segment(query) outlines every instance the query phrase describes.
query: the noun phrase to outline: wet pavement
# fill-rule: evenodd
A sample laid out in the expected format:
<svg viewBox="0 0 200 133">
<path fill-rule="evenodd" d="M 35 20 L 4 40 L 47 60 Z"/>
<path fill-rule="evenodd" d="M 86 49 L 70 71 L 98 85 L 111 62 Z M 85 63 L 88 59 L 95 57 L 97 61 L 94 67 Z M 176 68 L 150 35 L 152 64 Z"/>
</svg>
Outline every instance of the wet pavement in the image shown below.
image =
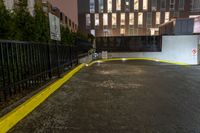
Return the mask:
<svg viewBox="0 0 200 133">
<path fill-rule="evenodd" d="M 187 67 L 171 65 L 162 63 L 147 61 L 113 61 L 94 65 L 83 69 L 51 96 L 35 110 L 10 131 L 16 133 L 20 132 L 25 133 L 34 132 L 39 133 L 43 132 L 47 133 L 51 132 L 72 133 L 200 133 L 200 66 L 194 66 Z"/>
</svg>

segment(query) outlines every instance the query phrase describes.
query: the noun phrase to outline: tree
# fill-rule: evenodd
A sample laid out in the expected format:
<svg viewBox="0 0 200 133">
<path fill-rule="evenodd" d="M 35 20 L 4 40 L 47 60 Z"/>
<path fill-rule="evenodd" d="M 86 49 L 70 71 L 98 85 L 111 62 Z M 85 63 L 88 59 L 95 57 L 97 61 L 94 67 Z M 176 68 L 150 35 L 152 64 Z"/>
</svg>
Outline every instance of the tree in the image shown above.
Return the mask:
<svg viewBox="0 0 200 133">
<path fill-rule="evenodd" d="M 71 32 L 68 27 L 61 26 L 61 41 L 62 43 L 66 43 L 72 45 L 76 42 L 75 41 L 76 33 Z"/>
<path fill-rule="evenodd" d="M 48 17 L 45 15 L 42 9 L 42 6 L 40 2 L 38 1 L 36 1 L 35 8 L 35 36 L 34 40 L 38 42 L 48 42 L 50 40 L 49 25 Z"/>
<path fill-rule="evenodd" d="M 94 43 L 93 42 L 95 38 L 92 34 L 88 34 L 88 40 L 90 43 Z"/>
<path fill-rule="evenodd" d="M 13 17 L 13 25 L 10 27 L 12 27 L 11 38 L 12 39 L 23 41 L 32 41 L 34 38 L 35 34 L 34 30 L 35 28 L 34 19 L 30 14 L 27 9 L 27 0 L 19 0 L 18 3 L 17 7 L 15 7 Z"/>
<path fill-rule="evenodd" d="M 0 39 L 8 39 L 8 38 L 10 31 L 10 26 L 11 24 L 10 21 L 11 23 L 10 18 L 11 20 L 9 12 L 7 11 L 4 5 L 4 4 L 3 0 L 0 0 Z"/>
<path fill-rule="evenodd" d="M 76 37 L 83 40 L 88 41 L 88 37 L 87 34 L 85 34 L 79 30 L 78 30 L 76 34 Z"/>
</svg>

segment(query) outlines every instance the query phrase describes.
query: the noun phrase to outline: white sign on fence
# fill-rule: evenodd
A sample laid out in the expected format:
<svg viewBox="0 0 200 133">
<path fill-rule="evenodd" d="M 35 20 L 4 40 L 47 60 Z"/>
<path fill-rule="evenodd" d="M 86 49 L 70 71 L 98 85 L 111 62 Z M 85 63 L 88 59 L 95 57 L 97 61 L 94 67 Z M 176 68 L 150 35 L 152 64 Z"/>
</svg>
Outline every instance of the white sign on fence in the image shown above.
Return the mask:
<svg viewBox="0 0 200 133">
<path fill-rule="evenodd" d="M 107 59 L 108 57 L 108 52 L 106 51 L 102 51 L 102 59 Z"/>
<path fill-rule="evenodd" d="M 61 40 L 60 25 L 60 19 L 56 16 L 50 13 L 49 14 L 49 18 L 50 32 L 50 36 L 52 40 L 55 40 L 60 41 Z"/>
</svg>

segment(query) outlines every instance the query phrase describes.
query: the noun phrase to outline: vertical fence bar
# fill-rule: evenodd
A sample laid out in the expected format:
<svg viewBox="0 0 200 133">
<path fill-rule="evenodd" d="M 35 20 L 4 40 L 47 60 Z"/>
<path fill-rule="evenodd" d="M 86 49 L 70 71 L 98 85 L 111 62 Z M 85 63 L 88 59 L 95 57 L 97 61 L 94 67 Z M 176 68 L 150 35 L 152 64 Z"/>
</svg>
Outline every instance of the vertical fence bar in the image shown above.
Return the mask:
<svg viewBox="0 0 200 133">
<path fill-rule="evenodd" d="M 72 67 L 73 66 L 73 62 L 72 59 L 73 61 L 72 56 L 72 47 L 71 46 L 69 47 L 70 51 L 70 56 L 69 54 L 70 58 L 70 66 Z"/>
<path fill-rule="evenodd" d="M 52 71 L 51 66 L 52 60 L 51 62 L 51 57 L 50 44 L 47 45 L 47 49 L 48 63 L 48 71 L 49 79 L 52 79 Z"/>
<path fill-rule="evenodd" d="M 11 71 L 12 75 L 11 73 L 12 77 L 12 84 L 11 89 L 13 93 L 14 94 L 18 93 L 16 91 L 16 85 L 15 87 L 16 79 L 16 67 L 14 59 L 15 59 L 13 47 L 15 46 L 11 43 L 10 44 L 11 49 L 10 47 L 11 54 L 10 52 L 11 58 Z"/>
<path fill-rule="evenodd" d="M 0 43 L 0 48 L 1 54 L 0 52 L 1 60 L 1 70 L 2 76 L 1 74 L 2 78 L 2 85 L 0 87 L 1 91 L 0 89 L 2 96 L 0 99 L 0 102 L 4 100 L 5 100 L 6 95 L 5 97 L 6 92 L 5 94 L 5 89 L 2 89 L 6 86 L 5 85 L 6 80 L 5 82 L 5 77 L 4 73 L 5 75 L 4 71 L 5 67 L 4 69 L 5 66 L 4 61 L 3 48 L 2 44 L 3 45 L 4 44 Z"/>
<path fill-rule="evenodd" d="M 29 46 L 29 62 L 31 67 L 30 68 L 30 73 L 32 77 L 30 79 L 30 85 L 31 83 L 30 87 L 31 89 L 34 88 L 34 76 L 33 78 L 34 72 L 33 59 L 33 54 L 32 49 L 33 43 L 31 43 L 27 46 Z"/>
<path fill-rule="evenodd" d="M 20 44 L 16 43 L 15 48 L 15 54 L 16 66 L 16 70 L 17 76 L 16 74 L 17 79 L 16 82 L 21 80 L 20 76 L 19 65 L 19 58 L 18 45 Z M 20 92 L 20 85 L 17 85 L 18 92 Z"/>
<path fill-rule="evenodd" d="M 7 68 L 8 81 L 7 84 L 10 85 L 12 83 L 11 74 L 10 59 L 9 50 L 9 43 L 6 43 L 6 52 L 7 62 L 6 60 Z M 10 86 L 7 88 L 5 88 L 9 90 L 6 90 L 6 92 L 8 92 L 10 98 L 12 96 L 12 92 Z"/>
<path fill-rule="evenodd" d="M 56 46 L 56 50 L 57 64 L 57 76 L 60 77 L 60 62 L 59 49 L 58 43 L 59 42 L 55 41 Z"/>
<path fill-rule="evenodd" d="M 32 46 L 33 60 L 34 76 L 36 73 L 37 75 L 38 68 L 37 70 L 36 59 L 36 46 L 35 48 L 36 44 L 33 44 Z M 36 85 L 36 81 L 37 83 L 36 78 L 35 76 L 33 79 L 34 84 L 34 88 Z"/>
<path fill-rule="evenodd" d="M 19 60 L 20 66 L 19 65 L 20 73 L 20 81 L 24 79 L 24 74 L 23 76 L 24 70 L 23 65 L 24 67 L 23 58 L 23 54 L 22 45 L 23 44 L 19 43 L 18 52 L 19 56 Z M 24 91 L 23 90 L 23 83 L 20 83 L 20 92 Z"/>
<path fill-rule="evenodd" d="M 76 47 L 75 45 L 76 52 L 76 56 L 75 54 L 76 58 L 76 65 L 79 64 L 78 51 L 77 45 Z"/>
<path fill-rule="evenodd" d="M 22 44 L 23 54 L 23 61 L 24 65 L 23 70 L 24 68 L 24 74 L 23 72 L 24 76 L 24 79 L 27 79 L 28 77 L 28 72 L 27 68 L 28 70 L 27 65 L 26 52 L 26 46 L 23 42 Z M 23 87 L 23 89 L 26 89 L 28 85 L 27 86 L 27 81 L 25 81 Z"/>
</svg>

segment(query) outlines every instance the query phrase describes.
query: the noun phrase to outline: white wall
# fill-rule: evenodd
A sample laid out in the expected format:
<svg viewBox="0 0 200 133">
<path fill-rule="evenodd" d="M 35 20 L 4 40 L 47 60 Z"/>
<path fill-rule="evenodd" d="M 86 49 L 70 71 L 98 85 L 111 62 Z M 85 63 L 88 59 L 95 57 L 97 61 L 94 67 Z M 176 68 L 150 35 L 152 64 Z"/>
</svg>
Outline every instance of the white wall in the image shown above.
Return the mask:
<svg viewBox="0 0 200 133">
<path fill-rule="evenodd" d="M 195 57 L 192 53 L 192 49 L 198 49 L 198 40 L 200 36 L 196 35 L 185 35 L 183 36 L 163 36 L 162 39 L 162 52 L 140 52 L 114 53 L 109 53 L 108 56 L 110 58 L 114 58 L 118 57 L 122 58 L 129 57 L 136 57 L 153 58 L 163 60 L 167 60 L 169 61 L 185 63 L 190 64 L 198 64 L 198 53 Z M 199 56 L 200 58 L 200 55 Z"/>
</svg>

